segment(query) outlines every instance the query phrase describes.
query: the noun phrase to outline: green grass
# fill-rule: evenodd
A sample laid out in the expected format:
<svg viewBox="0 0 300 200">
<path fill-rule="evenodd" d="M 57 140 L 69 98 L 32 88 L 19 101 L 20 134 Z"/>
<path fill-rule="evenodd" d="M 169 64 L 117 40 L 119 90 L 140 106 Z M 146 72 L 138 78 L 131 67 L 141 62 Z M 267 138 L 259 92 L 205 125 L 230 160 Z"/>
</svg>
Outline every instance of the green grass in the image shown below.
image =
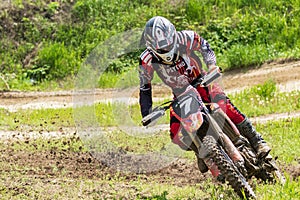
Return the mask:
<svg viewBox="0 0 300 200">
<path fill-rule="evenodd" d="M 169 18 L 175 25 L 178 30 L 188 29 L 196 31 L 207 40 L 218 56 L 218 65 L 224 69 L 239 68 L 253 66 L 258 66 L 268 61 L 279 59 L 300 59 L 300 37 L 298 29 L 300 20 L 299 1 L 295 0 L 243 1 L 245 0 L 205 1 L 196 0 L 180 1 L 158 0 L 153 1 L 87 0 L 49 2 L 44 0 L 35 1 L 29 0 L 17 0 L 0 6 L 1 14 L 1 32 L 3 36 L 0 41 L 2 47 L 0 51 L 1 69 L 0 90 L 51 90 L 59 88 L 63 89 L 70 88 L 70 82 L 63 83 L 66 77 L 72 79 L 78 72 L 81 65 L 94 49 L 108 39 L 120 33 L 137 28 L 143 28 L 145 24 L 152 16 L 159 15 Z M 124 54 L 120 51 L 116 59 L 110 60 L 109 73 L 102 75 L 98 87 L 112 87 L 117 81 L 111 74 L 122 75 L 136 67 L 141 50 Z M 60 81 L 62 84 L 53 84 Z M 113 49 L 115 54 L 118 49 Z M 110 79 L 113 83 L 107 83 Z"/>
<path fill-rule="evenodd" d="M 63 127 L 74 127 L 74 121 L 72 115 L 73 113 L 72 108 L 68 108 L 64 109 L 52 109 L 30 110 L 21 110 L 17 112 L 9 112 L 6 110 L 0 109 L 1 120 L 0 118 L 0 126 L 5 127 L 5 129 L 14 130 L 28 130 L 28 128 L 33 131 L 46 130 L 53 131 L 51 130 L 56 130 Z"/>
<path fill-rule="evenodd" d="M 272 148 L 272 154 L 279 157 L 281 164 L 297 164 L 299 158 L 300 152 L 299 148 L 300 134 L 300 118 L 291 118 L 291 119 L 275 121 L 273 122 L 271 121 L 265 124 L 256 124 L 257 131 L 261 133 L 265 140 L 269 143 Z M 112 142 L 115 146 L 120 148 L 129 152 L 138 153 L 153 152 L 162 151 L 165 147 L 172 149 L 172 145 L 170 139 L 168 131 L 153 130 L 153 133 L 143 134 L 139 133 L 138 130 L 136 132 L 130 131 L 126 130 L 116 130 L 108 131 L 98 140 L 108 141 Z M 190 159 L 194 159 L 194 156 L 192 152 L 186 152 L 183 156 Z M 103 149 L 99 149 L 100 152 Z M 87 140 L 86 142 L 91 142 Z M 176 151 L 176 148 L 173 150 Z"/>
<path fill-rule="evenodd" d="M 265 124 L 258 124 L 257 129 L 270 144 L 272 148 L 272 154 L 278 156 L 281 162 L 287 164 L 298 164 L 300 152 L 299 146 L 300 136 L 300 118 L 291 118 L 291 119 L 276 121 L 272 122 L 272 121 Z"/>
<path fill-rule="evenodd" d="M 138 105 L 127 106 L 123 104 L 100 103 L 92 107 L 88 106 L 80 108 L 74 112 L 73 108 L 55 109 L 25 110 L 20 110 L 17 112 L 9 112 L 0 108 L 1 117 L 0 122 L 0 129 L 22 131 L 57 131 L 62 128 L 73 127 L 82 125 L 74 123 L 74 114 L 86 113 L 84 123 L 104 127 L 115 126 L 141 126 L 139 109 Z M 245 113 L 250 117 L 263 115 L 278 112 L 290 112 L 299 110 L 299 91 L 288 93 L 277 93 L 272 83 L 269 82 L 264 85 L 257 86 L 234 96 L 233 101 Z M 285 158 L 284 162 L 291 163 L 300 152 L 297 151 L 297 141 L 292 138 L 299 138 L 299 119 L 284 121 L 286 129 L 283 129 L 282 122 L 274 122 L 263 125 L 259 125 L 256 129 L 264 135 L 268 141 L 272 141 L 274 152 L 280 156 L 286 151 L 293 148 L 294 154 L 289 154 L 291 158 Z M 141 145 L 147 147 L 146 149 L 138 149 L 142 152 L 152 149 L 159 150 L 163 148 L 164 144 L 162 141 L 168 141 L 169 136 L 167 132 L 157 132 L 152 138 L 155 143 L 149 143 L 148 139 L 145 134 L 132 133 L 131 135 L 117 129 L 113 128 L 111 132 L 107 135 L 108 139 L 114 141 L 116 144 L 124 149 L 133 149 L 137 148 Z M 157 124 L 168 124 L 169 118 L 168 112 Z M 285 143 L 285 138 L 290 138 L 289 142 Z M 83 117 L 80 115 L 75 117 L 77 119 Z M 280 148 L 283 145 L 289 148 Z M 91 112 L 95 112 L 95 115 L 91 115 Z M 122 143 L 127 140 L 129 143 Z M 249 101 L 252 97 L 254 101 Z M 120 114 L 121 110 L 124 114 Z M 290 145 L 291 140 L 293 145 Z M 281 151 L 277 152 L 279 148 Z M 137 135 L 140 137 L 135 138 Z M 157 101 L 155 104 L 159 104 Z M 165 138 L 162 140 L 159 138 Z"/>
<path fill-rule="evenodd" d="M 266 200 L 272 199 L 276 200 L 293 199 L 299 199 L 299 195 L 300 191 L 299 188 L 300 184 L 300 180 L 298 176 L 298 179 L 292 180 L 287 176 L 287 182 L 286 184 L 282 186 L 278 184 L 272 185 L 265 184 L 261 184 L 258 186 L 257 187 L 257 191 L 259 199 Z"/>
<path fill-rule="evenodd" d="M 29 139 L 16 139 L 11 143 L 6 143 L 2 141 L 1 140 L 0 147 L 2 149 L 7 148 L 11 148 L 8 146 L 12 144 L 13 148 L 14 151 L 39 152 L 45 151 L 45 152 L 53 150 L 60 151 L 81 152 L 85 152 L 89 151 L 86 149 L 85 145 L 81 140 L 76 134 L 77 133 L 68 133 L 71 135 L 67 135 L 59 138 L 54 139 L 56 138 L 43 137 L 43 133 L 38 137 L 34 139 L 29 138 Z"/>
<path fill-rule="evenodd" d="M 30 199 L 34 198 L 43 199 L 94 199 L 103 198 L 158 199 L 180 199 L 184 198 L 197 199 L 207 198 L 212 199 L 236 199 L 237 197 L 230 187 L 222 185 L 216 185 L 210 178 L 197 184 L 177 184 L 178 177 L 140 174 L 129 180 L 128 175 L 114 172 L 104 175 L 102 169 L 92 168 L 96 177 L 92 178 L 83 175 L 68 178 L 69 174 L 77 173 L 71 169 L 59 167 L 58 160 L 52 160 L 55 154 L 65 159 L 62 155 L 69 154 L 76 156 L 89 151 L 89 141 L 84 138 L 80 141 L 77 134 L 67 133 L 72 135 L 55 139 L 38 138 L 31 140 L 12 140 L 8 142 L 0 141 L 0 151 L 7 155 L 12 155 L 7 159 L 0 159 L 0 168 L 2 172 L 0 176 L 0 195 L 2 199 Z M 134 154 L 161 151 L 167 147 L 189 162 L 193 162 L 195 158 L 193 152 L 184 152 L 171 143 L 168 131 L 157 131 L 148 135 L 117 130 L 109 127 L 116 125 L 115 117 L 113 113 L 117 114 L 124 109 L 121 104 L 97 104 L 93 107 L 87 107 L 83 109 L 89 116 L 91 111 L 96 110 L 96 122 L 105 127 L 105 133 L 100 142 L 95 137 L 91 140 L 101 148 L 104 141 L 111 141 L 117 147 Z M 263 136 L 272 148 L 272 156 L 279 156 L 277 161 L 282 167 L 298 165 L 299 155 L 300 118 L 286 120 L 272 121 L 265 124 L 256 124 L 256 128 Z M 15 113 L 11 113 L 3 109 L 0 110 L 1 116 L 0 122 L 2 128 L 9 126 L 11 130 L 25 131 L 24 135 L 26 136 L 26 130 L 58 130 L 62 127 L 74 127 L 72 108 L 60 109 L 22 110 Z M 241 99 L 256 96 L 259 100 L 252 103 L 263 110 L 256 115 L 264 114 L 269 111 L 265 107 L 272 106 L 276 109 L 283 105 L 287 105 L 284 110 L 292 109 L 296 111 L 300 104 L 290 102 L 297 102 L 299 98 L 299 93 L 277 93 L 276 88 L 271 81 L 235 95 L 233 99 Z M 284 186 L 277 184 L 272 185 L 253 182 L 258 199 L 273 199 L 277 200 L 290 199 L 297 199 L 299 195 L 300 179 L 291 179 L 286 171 L 285 175 L 288 180 Z M 46 163 L 36 164 L 30 162 L 23 164 L 15 163 L 22 154 L 27 154 L 29 158 L 37 158 L 41 156 L 49 156 Z M 132 105 L 127 109 L 136 126 L 140 118 L 138 105 Z M 277 99 L 278 104 L 258 104 L 263 99 Z M 133 122 L 123 120 L 122 116 L 117 118 L 125 124 Z M 168 115 L 160 122 L 163 123 L 168 122 Z M 240 106 L 247 111 L 247 103 Z M 89 165 L 83 168 L 89 171 Z M 278 103 L 282 101 L 286 104 Z M 291 98 L 283 98 L 287 96 Z"/>
<path fill-rule="evenodd" d="M 97 103 L 93 106 L 88 106 L 77 108 L 74 111 L 73 108 L 51 109 L 29 110 L 20 110 L 17 112 L 9 112 L 4 109 L 0 109 L 0 128 L 3 127 L 10 130 L 19 130 L 26 129 L 26 126 L 30 126 L 34 131 L 45 130 L 57 130 L 56 127 L 73 127 L 77 124 L 73 121 L 79 119 L 87 123 L 91 123 L 105 127 L 107 126 L 130 125 L 140 126 L 141 115 L 138 104 L 127 105 L 120 102 L 118 103 Z M 267 81 L 266 83 L 255 86 L 251 88 L 235 94 L 229 95 L 233 103 L 245 114 L 249 117 L 255 117 L 272 113 L 293 112 L 300 110 L 300 91 L 286 92 L 278 92 L 275 83 L 271 81 Z M 169 123 L 169 112 L 157 123 Z M 158 105 L 164 101 L 154 102 L 154 106 Z M 167 101 L 171 99 L 166 99 Z"/>
<path fill-rule="evenodd" d="M 234 199 L 237 197 L 229 186 L 217 185 L 210 178 L 197 184 L 177 184 L 178 178 L 165 176 L 140 174 L 129 180 L 126 174 L 113 172 L 101 175 L 101 171 L 94 169 L 97 177 L 89 178 L 84 176 L 75 178 L 68 178 L 70 168 L 60 169 L 52 160 L 51 154 L 49 154 L 49 165 L 37 164 L 13 165 L 14 161 L 22 154 L 27 153 L 29 155 L 37 156 L 39 152 L 54 151 L 57 155 L 74 152 L 84 152 L 88 151 L 83 146 L 84 143 L 75 136 L 70 138 L 50 139 L 46 140 L 40 139 L 29 141 L 22 141 L 18 140 L 11 143 L 6 143 L 0 142 L 0 152 L 13 153 L 11 159 L 7 160 L 0 160 L 0 168 L 2 172 L 0 176 L 1 181 L 0 186 L 0 196 L 4 199 L 12 198 L 17 199 L 29 199 L 36 198 L 43 199 L 47 198 L 58 199 L 81 199 L 107 198 L 162 199 L 180 199 L 184 198 L 199 199 L 205 198 L 214 199 Z M 295 164 L 299 158 L 299 151 L 297 147 L 299 142 L 299 118 L 287 121 L 271 122 L 267 124 L 259 124 L 257 127 L 263 134 L 273 148 L 272 155 L 279 155 L 278 162 L 282 165 Z M 286 173 L 287 183 L 282 186 L 278 184 L 266 184 L 258 183 L 254 180 L 255 191 L 259 199 L 273 199 L 277 200 L 290 199 L 297 199 L 300 191 L 299 179 L 290 179 Z M 133 138 L 123 133 L 117 132 L 112 132 L 106 136 L 115 141 L 121 147 L 125 145 L 131 146 L 129 151 L 136 151 L 136 152 L 156 150 L 159 144 L 165 144 L 169 142 L 166 136 L 156 135 L 154 137 L 140 140 L 140 145 L 135 144 L 139 139 Z M 41 175 L 37 176 L 31 173 L 43 173 L 46 167 L 51 167 L 51 175 Z"/>
<path fill-rule="evenodd" d="M 229 198 L 236 197 L 231 190 L 227 191 L 228 187 L 216 187 L 208 181 L 202 186 L 199 184 L 192 186 L 177 186 L 172 184 L 176 182 L 176 180 L 169 180 L 168 183 L 158 183 L 142 175 L 137 178 L 141 180 L 135 180 L 129 181 L 117 176 L 109 175 L 107 179 L 100 180 L 94 179 L 81 179 L 75 180 L 64 178 L 60 178 L 60 180 L 50 179 L 48 183 L 41 183 L 42 180 L 38 178 L 34 179 L 23 175 L 19 172 L 13 173 L 15 177 L 23 177 L 10 179 L 12 182 L 10 186 L 16 190 L 21 189 L 23 193 L 18 193 L 18 191 L 10 190 L 0 187 L 2 189 L 0 195 L 5 199 L 13 198 L 16 199 L 33 199 L 31 198 L 46 199 L 50 198 L 53 199 L 113 199 L 177 199 L 189 198 L 210 197 L 210 191 L 213 195 L 213 199 L 217 199 L 217 196 L 223 194 L 224 196 Z M 4 174 L 8 176 L 12 174 Z"/>
<path fill-rule="evenodd" d="M 139 76 L 137 68 L 138 64 L 137 63 L 136 67 L 133 67 L 128 70 L 123 72 L 117 76 L 116 77 L 116 73 L 110 71 L 102 74 L 101 75 L 99 79 L 98 85 L 96 85 L 96 87 L 103 88 L 123 88 L 138 87 L 139 85 Z M 152 82 L 152 84 L 158 84 L 162 83 L 161 79 L 158 77 L 156 73 L 155 72 Z"/>
<path fill-rule="evenodd" d="M 92 178 L 83 176 L 68 178 L 69 174 L 77 173 L 68 168 L 61 168 L 51 156 L 55 155 L 60 156 L 67 154 L 75 156 L 89 151 L 89 141 L 84 138 L 80 141 L 77 135 L 68 132 L 71 136 L 54 139 L 39 138 L 31 140 L 12 140 L 8 142 L 0 141 L 0 151 L 7 155 L 13 155 L 8 159 L 0 159 L 0 168 L 2 172 L 0 176 L 0 195 L 2 199 L 30 199 L 34 198 L 45 199 L 49 198 L 56 199 L 91 199 L 104 198 L 157 199 L 207 198 L 212 199 L 233 199 L 237 198 L 233 191 L 227 186 L 215 184 L 210 178 L 197 184 L 177 184 L 177 177 L 140 174 L 129 180 L 126 174 L 111 172 L 105 175 L 101 169 L 93 168 L 96 177 Z M 85 108 L 87 114 L 95 108 L 97 112 L 96 121 L 105 127 L 105 133 L 99 140 L 95 137 L 91 140 L 101 148 L 103 141 L 111 141 L 117 147 L 131 153 L 144 153 L 161 151 L 167 147 L 189 162 L 193 162 L 195 158 L 193 152 L 184 152 L 171 143 L 168 131 L 157 131 L 148 135 L 111 129 L 108 125 L 115 125 L 113 112 L 119 110 L 121 105 L 107 104 L 98 104 L 93 107 Z M 272 148 L 272 156 L 279 156 L 277 161 L 282 167 L 298 165 L 299 155 L 300 118 L 286 120 L 272 121 L 265 124 L 256 124 L 256 128 L 263 136 Z M 10 113 L 5 110 L 1 109 L 1 126 L 9 125 L 12 130 L 18 130 L 22 133 L 25 129 L 36 130 L 57 130 L 62 127 L 74 126 L 72 119 L 72 108 L 63 109 L 24 110 L 14 113 Z M 299 179 L 290 179 L 289 174 L 285 172 L 287 183 L 283 186 L 278 184 L 272 185 L 253 182 L 255 186 L 255 191 L 259 199 L 273 199 L 277 200 L 290 199 L 297 199 L 300 191 Z M 248 91 L 250 97 L 254 93 L 261 98 L 276 98 L 283 94 L 277 94 L 273 84 L 269 82 L 264 85 L 254 87 Z M 18 160 L 19 156 L 24 154 L 35 157 L 48 155 L 47 163 L 38 165 L 31 162 L 24 164 L 15 164 Z M 136 123 L 140 117 L 138 105 L 132 105 L 128 110 Z M 284 93 L 283 97 L 289 95 L 291 102 L 300 99 L 293 93 Z M 168 122 L 167 116 L 161 123 Z M 278 101 L 288 101 L 280 97 Z M 48 174 L 45 169 L 52 169 Z M 243 92 L 241 96 L 248 97 Z M 89 165 L 83 168 L 89 170 Z M 21 125 L 28 128 L 20 128 Z M 265 107 L 269 104 L 259 106 Z M 277 107 L 276 103 L 271 105 Z"/>
<path fill-rule="evenodd" d="M 232 102 L 244 113 L 249 117 L 254 117 L 266 114 L 276 113 L 291 112 L 298 111 L 300 107 L 300 91 L 286 92 L 278 92 L 275 83 L 271 79 L 263 84 L 259 84 L 236 94 L 230 95 L 229 96 Z"/>
</svg>

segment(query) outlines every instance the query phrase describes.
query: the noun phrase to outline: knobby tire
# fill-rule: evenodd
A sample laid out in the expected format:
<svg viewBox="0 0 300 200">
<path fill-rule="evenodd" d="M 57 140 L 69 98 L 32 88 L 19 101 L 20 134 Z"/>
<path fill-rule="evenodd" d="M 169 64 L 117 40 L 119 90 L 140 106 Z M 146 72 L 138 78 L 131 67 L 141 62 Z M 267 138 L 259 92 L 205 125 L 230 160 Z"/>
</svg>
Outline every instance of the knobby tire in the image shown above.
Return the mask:
<svg viewBox="0 0 300 200">
<path fill-rule="evenodd" d="M 229 158 L 226 153 L 222 150 L 222 147 L 219 147 L 215 140 L 212 136 L 205 136 L 203 140 L 203 142 L 204 146 L 209 153 L 209 156 L 214 162 L 218 167 L 221 173 L 225 178 L 225 179 L 228 183 L 240 197 L 244 198 L 244 194 L 247 199 L 256 198 L 255 194 L 252 189 L 251 187 L 241 173 L 240 173 L 231 160 L 228 160 Z"/>
</svg>

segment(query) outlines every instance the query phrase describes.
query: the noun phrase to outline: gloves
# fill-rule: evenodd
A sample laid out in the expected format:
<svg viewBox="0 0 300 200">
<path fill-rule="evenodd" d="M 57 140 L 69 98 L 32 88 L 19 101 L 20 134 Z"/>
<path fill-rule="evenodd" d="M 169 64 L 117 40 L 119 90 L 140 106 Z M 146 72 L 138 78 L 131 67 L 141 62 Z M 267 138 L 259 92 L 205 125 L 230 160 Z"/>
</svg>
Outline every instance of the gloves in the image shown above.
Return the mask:
<svg viewBox="0 0 300 200">
<path fill-rule="evenodd" d="M 213 71 L 217 68 L 218 68 L 220 73 L 222 72 L 222 68 L 221 68 L 214 64 L 206 66 L 208 67 L 208 73 L 209 73 Z"/>
</svg>

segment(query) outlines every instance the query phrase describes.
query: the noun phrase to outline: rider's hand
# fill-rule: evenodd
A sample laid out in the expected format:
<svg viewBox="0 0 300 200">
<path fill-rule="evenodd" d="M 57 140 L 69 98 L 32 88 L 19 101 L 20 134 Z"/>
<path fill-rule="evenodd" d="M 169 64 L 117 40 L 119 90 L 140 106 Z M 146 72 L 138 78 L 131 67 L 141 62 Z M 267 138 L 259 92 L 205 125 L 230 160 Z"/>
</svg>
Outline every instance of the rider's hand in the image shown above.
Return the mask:
<svg viewBox="0 0 300 200">
<path fill-rule="evenodd" d="M 213 71 L 218 68 L 218 69 L 221 74 L 221 70 L 222 71 L 220 67 L 219 67 L 214 64 L 206 66 L 208 67 L 208 73 L 212 72 Z"/>
</svg>

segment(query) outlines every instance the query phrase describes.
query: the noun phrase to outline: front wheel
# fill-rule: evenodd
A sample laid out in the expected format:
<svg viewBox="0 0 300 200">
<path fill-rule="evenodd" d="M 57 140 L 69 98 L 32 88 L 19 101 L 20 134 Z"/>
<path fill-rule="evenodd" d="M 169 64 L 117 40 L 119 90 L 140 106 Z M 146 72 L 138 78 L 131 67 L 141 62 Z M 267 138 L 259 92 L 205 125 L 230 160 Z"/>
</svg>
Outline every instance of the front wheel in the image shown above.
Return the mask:
<svg viewBox="0 0 300 200">
<path fill-rule="evenodd" d="M 227 154 L 223 149 L 215 140 L 212 136 L 205 136 L 203 139 L 204 148 L 208 151 L 208 157 L 212 159 L 217 166 L 221 173 L 225 178 L 225 179 L 228 183 L 240 197 L 244 198 L 245 197 L 248 199 L 252 198 L 256 198 L 255 194 L 243 175 L 242 175 L 232 161 Z"/>
</svg>

